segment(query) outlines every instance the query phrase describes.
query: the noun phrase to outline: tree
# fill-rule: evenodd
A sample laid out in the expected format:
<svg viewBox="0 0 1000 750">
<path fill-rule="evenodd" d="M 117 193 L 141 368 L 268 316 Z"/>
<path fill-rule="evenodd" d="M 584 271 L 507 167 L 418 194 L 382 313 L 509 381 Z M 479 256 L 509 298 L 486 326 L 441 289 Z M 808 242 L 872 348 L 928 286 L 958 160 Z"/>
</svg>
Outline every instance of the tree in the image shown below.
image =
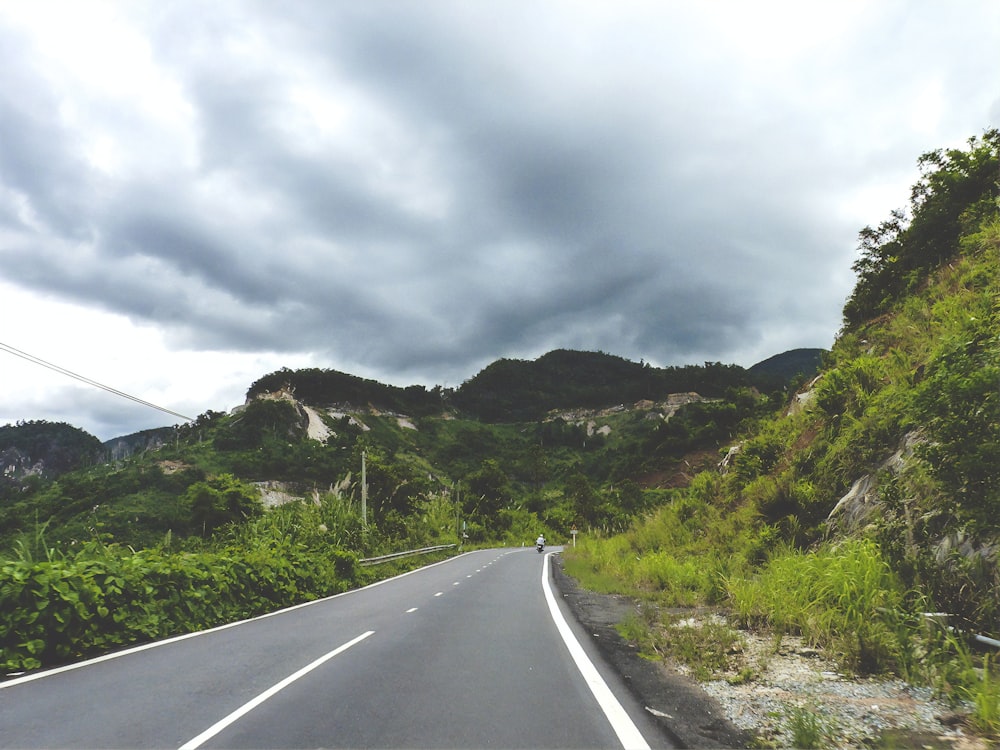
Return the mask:
<svg viewBox="0 0 1000 750">
<path fill-rule="evenodd" d="M 469 489 L 467 505 L 467 511 L 483 515 L 493 515 L 498 512 L 507 493 L 508 477 L 506 473 L 495 459 L 484 459 L 478 470 L 467 477 L 466 481 Z"/>
<path fill-rule="evenodd" d="M 1000 188 L 996 177 L 1000 166 L 1000 130 L 988 130 L 981 139 L 974 137 L 968 140 L 968 149 L 941 149 L 923 154 L 917 161 L 922 176 L 912 188 L 909 210 L 911 218 L 907 225 L 904 211 L 892 211 L 891 218 L 875 228 L 867 227 L 860 233 L 860 257 L 851 268 L 858 274 L 857 284 L 844 309 L 844 326 L 849 330 L 889 311 L 891 305 L 922 282 L 928 273 L 959 252 L 958 240 L 963 231 L 988 216 L 995 215 Z"/>
<path fill-rule="evenodd" d="M 636 482 L 631 479 L 626 479 L 620 483 L 618 490 L 618 496 L 620 507 L 622 512 L 628 514 L 633 514 L 639 511 L 642 507 L 644 503 L 644 496 L 641 488 Z"/>
<path fill-rule="evenodd" d="M 581 473 L 576 473 L 567 480 L 567 495 L 572 501 L 580 518 L 592 525 L 599 523 L 601 516 L 601 499 L 586 476 Z"/>
<path fill-rule="evenodd" d="M 191 484 L 185 493 L 183 500 L 189 511 L 192 527 L 206 535 L 226 524 L 239 522 L 261 514 L 263 507 L 258 490 L 252 485 L 243 482 L 230 474 L 221 474 L 216 478 Z"/>
<path fill-rule="evenodd" d="M 897 272 L 900 257 L 903 253 L 902 241 L 906 219 L 905 212 L 894 209 L 890 219 L 884 221 L 876 228 L 867 225 L 859 234 L 859 259 L 852 264 L 852 270 L 858 275 L 858 281 L 843 311 L 845 323 L 848 327 L 858 325 L 878 314 L 886 302 L 898 294 L 901 279 Z"/>
</svg>

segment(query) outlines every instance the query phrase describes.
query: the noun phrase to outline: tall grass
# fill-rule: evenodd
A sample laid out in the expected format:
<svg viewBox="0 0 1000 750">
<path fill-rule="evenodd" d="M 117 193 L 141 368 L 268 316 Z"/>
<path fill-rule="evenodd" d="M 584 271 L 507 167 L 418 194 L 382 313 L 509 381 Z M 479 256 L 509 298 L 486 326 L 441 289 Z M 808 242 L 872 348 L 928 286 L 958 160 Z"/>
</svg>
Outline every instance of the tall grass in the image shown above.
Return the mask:
<svg viewBox="0 0 1000 750">
<path fill-rule="evenodd" d="M 973 720 L 979 729 L 995 737 L 1000 736 L 1000 678 L 995 673 L 996 669 L 988 655 L 984 660 L 981 671 L 978 676 L 966 689 L 966 695 L 974 704 Z"/>
<path fill-rule="evenodd" d="M 670 546 L 653 550 L 637 549 L 628 534 L 604 539 L 586 539 L 577 549 L 566 553 L 566 570 L 588 588 L 605 593 L 620 593 L 637 594 L 643 598 L 650 598 L 669 606 L 691 606 L 705 601 L 716 587 L 712 582 L 717 579 L 714 563 L 708 564 L 703 560 L 672 551 Z"/>
<path fill-rule="evenodd" d="M 742 508 L 723 514 L 709 499 L 716 490 L 717 480 L 707 473 L 697 476 L 688 490 L 675 493 L 672 500 L 636 522 L 625 533 L 605 538 L 582 537 L 578 548 L 566 552 L 566 570 L 589 588 L 606 593 L 626 593 L 657 601 L 664 606 L 684 606 L 718 603 L 724 595 L 723 581 L 728 576 L 745 569 L 771 529 L 756 527 L 753 508 Z"/>
<path fill-rule="evenodd" d="M 959 634 L 952 630 L 940 629 L 929 638 L 922 666 L 922 678 L 954 704 L 964 704 L 963 708 L 969 712 L 971 724 L 982 733 L 995 739 L 1000 739 L 1000 684 L 995 655 L 987 654 L 980 658 Z"/>
<path fill-rule="evenodd" d="M 902 667 L 905 648 L 897 623 L 905 600 L 902 586 L 873 541 L 852 539 L 824 546 L 812 552 L 786 549 L 776 553 L 757 575 L 727 578 L 726 587 L 736 615 L 745 625 L 767 625 L 780 631 L 801 634 L 811 642 L 838 651 L 847 666 L 866 674 Z"/>
<path fill-rule="evenodd" d="M 813 750 L 821 747 L 830 742 L 834 734 L 832 727 L 828 723 L 814 707 L 790 706 L 786 708 L 787 728 L 792 740 L 792 746 L 801 750 Z"/>
</svg>

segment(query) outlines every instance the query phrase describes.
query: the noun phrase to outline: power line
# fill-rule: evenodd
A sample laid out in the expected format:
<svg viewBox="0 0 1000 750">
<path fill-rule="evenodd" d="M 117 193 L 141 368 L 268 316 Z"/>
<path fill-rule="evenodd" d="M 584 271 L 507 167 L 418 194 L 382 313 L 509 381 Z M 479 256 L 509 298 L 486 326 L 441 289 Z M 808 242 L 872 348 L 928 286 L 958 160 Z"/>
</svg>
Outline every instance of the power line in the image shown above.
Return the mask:
<svg viewBox="0 0 1000 750">
<path fill-rule="evenodd" d="M 9 345 L 0 342 L 0 349 L 33 363 L 37 364 L 113 394 L 143 405 L 180 418 L 190 422 L 195 419 L 184 415 L 103 384 L 32 355 Z"/>
</svg>

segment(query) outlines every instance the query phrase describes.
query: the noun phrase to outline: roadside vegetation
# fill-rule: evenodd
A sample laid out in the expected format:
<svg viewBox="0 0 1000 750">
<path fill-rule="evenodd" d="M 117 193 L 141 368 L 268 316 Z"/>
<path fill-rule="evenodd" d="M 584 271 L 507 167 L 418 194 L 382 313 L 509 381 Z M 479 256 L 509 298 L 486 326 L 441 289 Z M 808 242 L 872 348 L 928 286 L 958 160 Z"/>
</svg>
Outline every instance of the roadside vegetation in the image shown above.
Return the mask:
<svg viewBox="0 0 1000 750">
<path fill-rule="evenodd" d="M 759 390 L 747 370 L 721 365 L 660 369 L 603 354 L 559 351 L 532 362 L 505 362 L 457 391 L 394 388 L 329 370 L 278 371 L 251 385 L 248 405 L 232 414 L 206 412 L 191 424 L 127 436 L 105 446 L 70 425 L 31 422 L 0 427 L 0 454 L 8 469 L 0 479 L 0 665 L 7 673 L 48 666 L 109 649 L 224 623 L 336 593 L 436 557 L 425 556 L 364 567 L 358 561 L 400 551 L 448 545 L 437 557 L 477 545 L 524 545 L 543 533 L 551 540 L 569 540 L 571 528 L 617 532 L 666 497 L 665 485 L 683 483 L 693 452 L 714 453 L 744 422 L 767 412 L 783 399 L 783 379 L 762 375 Z M 586 404 L 602 404 L 613 394 L 640 398 L 640 403 L 613 402 L 602 408 L 557 409 L 564 401 L 563 385 Z M 669 405 L 664 402 L 677 388 L 703 392 Z M 523 391 L 525 379 L 533 384 L 525 406 L 510 410 Z M 518 421 L 528 412 L 542 415 L 531 421 Z"/>
<path fill-rule="evenodd" d="M 653 659 L 665 655 L 689 661 L 700 674 L 752 680 L 752 669 L 734 675 L 734 664 L 683 645 L 676 607 L 709 607 L 725 615 L 725 628 L 797 634 L 836 657 L 843 668 L 862 674 L 893 674 L 918 684 L 930 684 L 954 701 L 972 705 L 975 725 L 988 736 L 1000 733 L 1000 694 L 994 649 L 981 650 L 970 636 L 978 632 L 996 638 L 1000 609 L 1000 514 L 1000 133 L 992 130 L 961 149 L 934 152 L 919 159 L 923 175 L 913 189 L 909 212 L 897 212 L 879 228 L 862 230 L 857 288 L 845 307 L 844 326 L 817 379 L 786 404 L 742 433 L 720 470 L 701 473 L 620 535 L 587 537 L 567 555 L 566 569 L 586 586 L 636 597 L 651 605 L 622 627 Z M 704 632 L 698 638 L 706 644 L 721 634 Z"/>
</svg>

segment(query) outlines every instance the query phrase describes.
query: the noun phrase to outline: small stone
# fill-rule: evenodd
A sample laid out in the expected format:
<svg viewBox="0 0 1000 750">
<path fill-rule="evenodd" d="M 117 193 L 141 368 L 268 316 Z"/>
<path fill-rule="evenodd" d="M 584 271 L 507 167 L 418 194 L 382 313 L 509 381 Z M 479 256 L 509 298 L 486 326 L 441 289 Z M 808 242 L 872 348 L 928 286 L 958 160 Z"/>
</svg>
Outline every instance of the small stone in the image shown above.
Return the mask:
<svg viewBox="0 0 1000 750">
<path fill-rule="evenodd" d="M 666 713 L 653 708 L 646 706 L 646 710 L 653 715 L 662 718 L 672 719 L 675 718 Z"/>
<path fill-rule="evenodd" d="M 936 717 L 937 721 L 946 726 L 956 726 L 964 722 L 966 718 L 965 715 L 958 713 L 952 713 Z"/>
</svg>

